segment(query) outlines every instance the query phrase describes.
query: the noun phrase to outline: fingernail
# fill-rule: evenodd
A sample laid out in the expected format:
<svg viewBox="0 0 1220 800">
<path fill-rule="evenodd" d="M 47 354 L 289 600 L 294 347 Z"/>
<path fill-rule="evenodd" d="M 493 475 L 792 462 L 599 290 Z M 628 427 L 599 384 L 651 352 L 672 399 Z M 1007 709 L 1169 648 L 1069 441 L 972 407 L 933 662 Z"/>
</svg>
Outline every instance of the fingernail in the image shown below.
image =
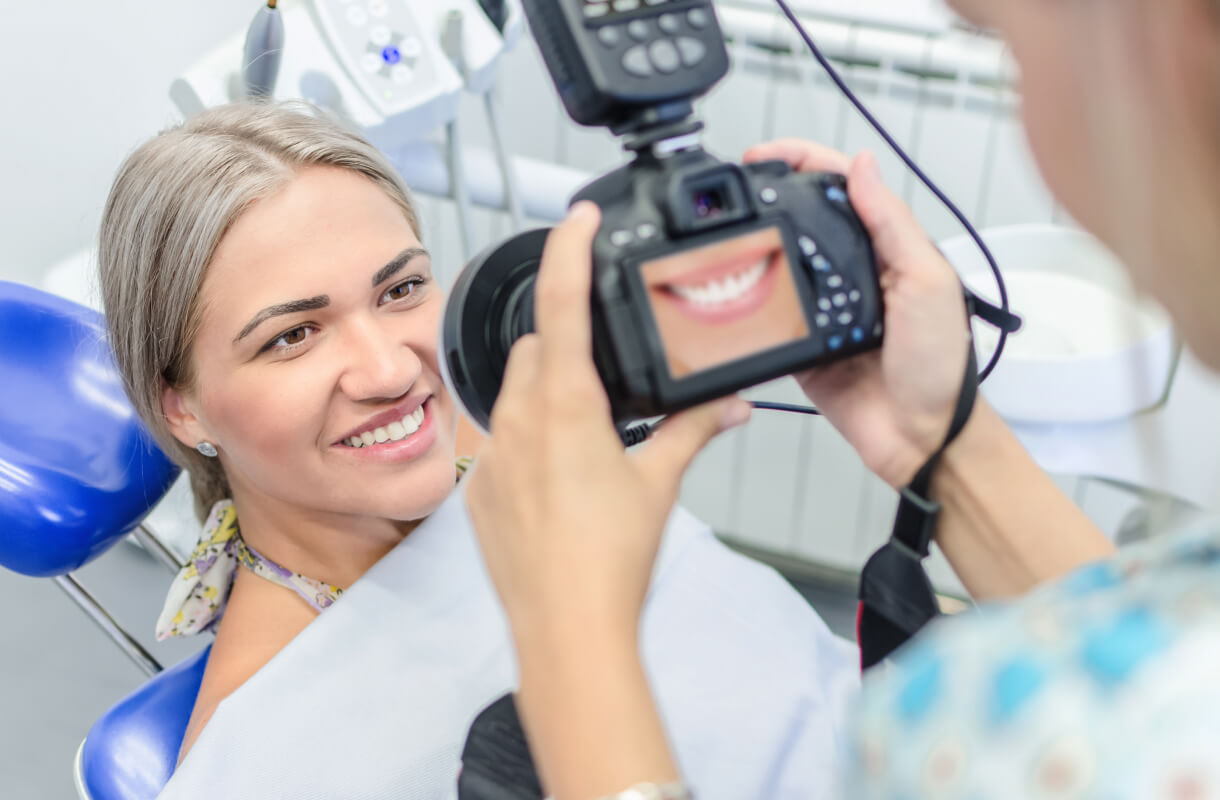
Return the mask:
<svg viewBox="0 0 1220 800">
<path fill-rule="evenodd" d="M 585 200 L 581 200 L 570 207 L 567 217 L 570 220 L 588 221 L 594 219 L 600 212 L 599 208 L 591 201 Z"/>
<path fill-rule="evenodd" d="M 864 151 L 859 156 L 864 173 L 869 179 L 880 181 L 882 178 L 878 162 L 874 154 L 870 151 Z"/>
<path fill-rule="evenodd" d="M 724 431 L 745 424 L 751 416 L 752 406 L 746 401 L 737 396 L 726 401 L 721 411 L 720 424 L 720 430 Z"/>
</svg>

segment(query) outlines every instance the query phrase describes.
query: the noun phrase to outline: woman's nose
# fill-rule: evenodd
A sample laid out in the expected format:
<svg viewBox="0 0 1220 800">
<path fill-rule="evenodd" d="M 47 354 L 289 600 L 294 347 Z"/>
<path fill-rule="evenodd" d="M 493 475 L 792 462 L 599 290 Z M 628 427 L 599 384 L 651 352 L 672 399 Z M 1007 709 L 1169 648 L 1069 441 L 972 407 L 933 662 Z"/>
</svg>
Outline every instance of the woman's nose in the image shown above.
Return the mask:
<svg viewBox="0 0 1220 800">
<path fill-rule="evenodd" d="M 354 400 L 395 399 L 407 394 L 423 370 L 423 363 L 416 351 L 399 337 L 393 336 L 389 325 L 379 325 L 377 321 L 370 320 L 353 326 L 348 333 L 349 339 L 347 366 L 341 374 L 340 387 L 344 394 Z"/>
</svg>

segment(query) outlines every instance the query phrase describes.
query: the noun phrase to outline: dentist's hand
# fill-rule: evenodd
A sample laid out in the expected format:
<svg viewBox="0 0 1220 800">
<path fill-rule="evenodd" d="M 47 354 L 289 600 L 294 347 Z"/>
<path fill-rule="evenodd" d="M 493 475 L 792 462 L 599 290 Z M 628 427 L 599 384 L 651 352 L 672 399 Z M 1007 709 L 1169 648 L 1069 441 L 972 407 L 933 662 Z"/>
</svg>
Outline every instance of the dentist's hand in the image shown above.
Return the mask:
<svg viewBox="0 0 1220 800">
<path fill-rule="evenodd" d="M 852 162 L 847 156 L 812 143 L 790 139 L 756 146 L 745 153 L 746 162 L 781 159 L 799 171 L 833 171 L 847 174 L 849 199 L 872 238 L 879 265 L 885 308 L 885 340 L 880 351 L 868 353 L 796 376 L 807 396 L 856 449 L 866 466 L 894 487 L 905 486 L 946 437 L 966 366 L 968 330 L 961 286 L 957 275 L 917 223 L 910 209 L 884 185 L 874 155 L 864 152 Z"/>
<path fill-rule="evenodd" d="M 502 388 L 491 416 L 490 433 L 465 484 L 467 502 L 493 582 L 500 595 L 519 645 L 541 633 L 542 638 L 582 629 L 600 636 L 622 634 L 634 641 L 662 530 L 675 502 L 681 477 L 694 456 L 718 433 L 747 420 L 751 408 L 741 398 L 729 398 L 672 416 L 640 450 L 627 454 L 611 421 L 609 403 L 593 362 L 590 309 L 592 241 L 600 223 L 600 212 L 592 203 L 580 203 L 548 237 L 537 281 L 535 311 L 537 334 L 520 338 L 511 351 Z"/>
</svg>

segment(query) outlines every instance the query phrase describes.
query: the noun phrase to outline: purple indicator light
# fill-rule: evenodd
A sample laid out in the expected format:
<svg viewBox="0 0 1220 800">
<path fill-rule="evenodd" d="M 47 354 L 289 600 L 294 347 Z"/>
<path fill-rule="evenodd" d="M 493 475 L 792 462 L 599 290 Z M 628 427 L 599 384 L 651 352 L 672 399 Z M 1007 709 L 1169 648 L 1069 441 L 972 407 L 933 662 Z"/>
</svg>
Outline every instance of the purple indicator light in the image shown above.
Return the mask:
<svg viewBox="0 0 1220 800">
<path fill-rule="evenodd" d="M 393 65 L 399 63 L 401 60 L 401 54 L 398 48 L 392 45 L 388 45 L 381 52 L 381 56 L 386 63 Z"/>
</svg>

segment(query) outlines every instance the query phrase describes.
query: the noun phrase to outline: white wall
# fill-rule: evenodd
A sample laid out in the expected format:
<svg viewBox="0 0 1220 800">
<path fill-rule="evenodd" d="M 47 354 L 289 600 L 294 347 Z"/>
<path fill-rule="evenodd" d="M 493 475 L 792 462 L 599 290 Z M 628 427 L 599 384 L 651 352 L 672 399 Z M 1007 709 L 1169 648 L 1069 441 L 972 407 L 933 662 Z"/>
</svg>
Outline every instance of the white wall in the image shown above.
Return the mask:
<svg viewBox="0 0 1220 800">
<path fill-rule="evenodd" d="M 225 33 L 247 24 L 258 4 L 250 0 L 212 0 L 190 3 L 126 0 L 47 2 L 5 0 L 0 11 L 0 170 L 0 278 L 35 283 L 38 273 L 47 265 L 85 245 L 93 237 L 112 175 L 126 153 L 172 120 L 166 90 L 171 79 Z"/>
</svg>

